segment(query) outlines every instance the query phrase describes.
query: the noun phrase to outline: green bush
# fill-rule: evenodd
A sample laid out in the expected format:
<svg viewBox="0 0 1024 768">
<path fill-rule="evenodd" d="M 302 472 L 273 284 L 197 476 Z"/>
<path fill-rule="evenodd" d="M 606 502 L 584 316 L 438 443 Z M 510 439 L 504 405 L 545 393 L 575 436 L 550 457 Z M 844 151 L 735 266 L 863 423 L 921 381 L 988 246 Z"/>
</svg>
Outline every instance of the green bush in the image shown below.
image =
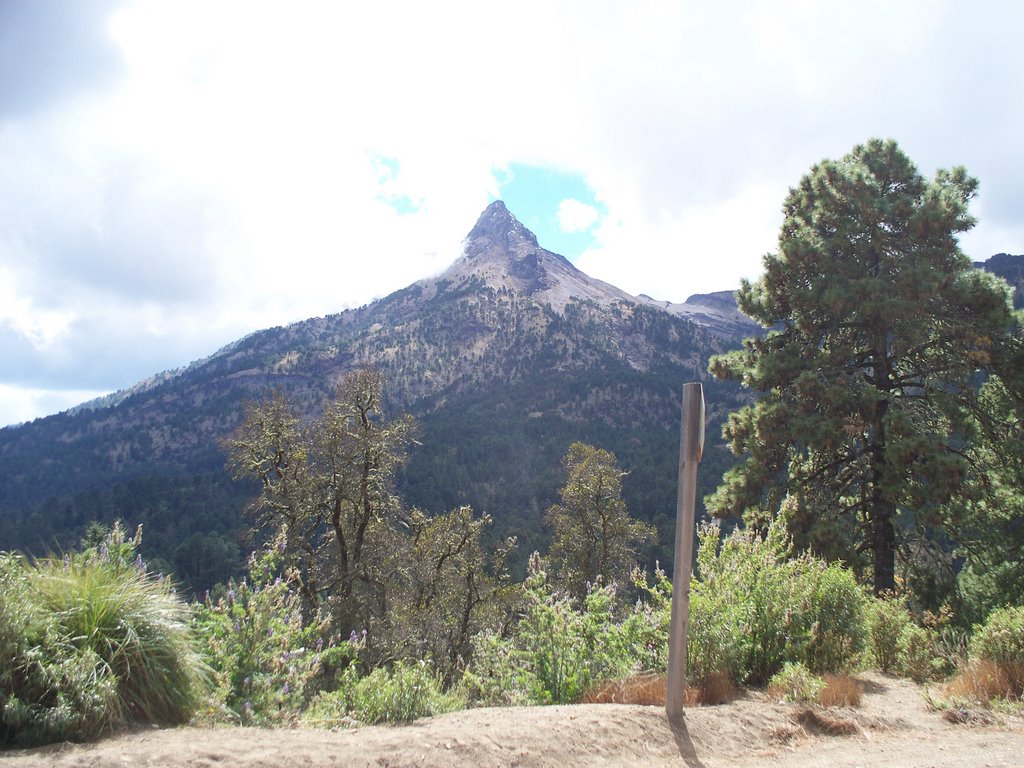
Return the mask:
<svg viewBox="0 0 1024 768">
<path fill-rule="evenodd" d="M 315 692 L 317 678 L 325 668 L 346 668 L 354 661 L 363 641 L 360 637 L 341 643 L 332 642 L 326 635 L 325 623 L 304 622 L 301 599 L 296 589 L 297 576 L 293 573 L 286 579 L 273 577 L 278 567 L 276 550 L 272 549 L 249 562 L 250 580 L 230 581 L 224 596 L 215 601 L 209 599 L 194 606 L 194 622 L 215 681 L 214 700 L 220 714 L 242 724 L 277 725 L 293 722 Z M 211 714 L 217 720 L 217 708 Z"/>
<path fill-rule="evenodd" d="M 516 640 L 521 653 L 519 659 L 524 662 L 530 674 L 525 678 L 529 700 L 534 703 L 576 703 L 591 686 L 601 681 L 620 678 L 632 670 L 635 661 L 630 657 L 621 626 L 614 619 L 614 587 L 594 587 L 586 597 L 582 610 L 577 610 L 569 598 L 559 596 L 549 590 L 542 580 L 536 580 L 529 585 L 529 606 L 519 625 Z"/>
<path fill-rule="evenodd" d="M 733 683 L 764 684 L 788 663 L 801 663 L 813 672 L 840 672 L 850 667 L 864 648 L 864 594 L 849 571 L 805 555 L 793 558 L 783 525 L 772 525 L 764 538 L 739 530 L 720 542 L 718 528 L 710 525 L 701 530 L 696 579 L 691 584 L 688 632 L 688 680 L 697 687 L 725 673 Z M 651 585 L 638 574 L 633 580 L 643 599 L 627 611 L 617 604 L 612 588 L 592 587 L 582 606 L 552 592 L 538 572 L 527 583 L 525 612 L 507 640 L 485 633 L 475 639 L 473 660 L 460 685 L 470 702 L 492 705 L 514 703 L 569 703 L 578 701 L 591 688 L 639 673 L 666 671 L 671 607 L 671 584 L 660 570 Z"/>
<path fill-rule="evenodd" d="M 969 650 L 971 658 L 986 659 L 999 663 L 1010 664 L 1024 664 L 1024 606 L 998 609 L 991 613 L 983 625 L 975 627 L 974 633 L 970 641 Z"/>
<path fill-rule="evenodd" d="M 819 672 L 840 671 L 849 666 L 863 647 L 863 596 L 851 574 L 838 566 L 829 566 L 808 555 L 793 556 L 783 522 L 775 521 L 763 538 L 749 531 L 737 530 L 720 543 L 717 526 L 706 526 L 701 530 L 697 562 L 699 584 L 694 584 L 695 608 L 691 606 L 691 622 L 698 662 L 695 674 L 727 671 L 735 683 L 764 684 L 788 662 L 799 662 Z M 718 664 L 725 670 L 713 669 Z"/>
<path fill-rule="evenodd" d="M 770 694 L 788 702 L 803 703 L 811 703 L 816 701 L 824 688 L 825 683 L 823 678 L 814 674 L 804 665 L 798 662 L 786 662 L 780 671 L 773 676 L 769 682 L 768 689 Z"/>
<path fill-rule="evenodd" d="M 808 575 L 815 583 L 810 593 L 809 615 L 810 631 L 804 659 L 808 668 L 814 673 L 839 672 L 848 669 L 864 648 L 866 631 L 865 624 L 865 594 L 858 584 L 851 570 L 832 564 Z"/>
<path fill-rule="evenodd" d="M 369 724 L 380 723 L 407 723 L 419 718 L 430 716 L 457 709 L 460 705 L 456 698 L 442 694 L 436 675 L 426 663 L 421 661 L 414 663 L 398 663 L 390 670 L 380 667 L 355 683 L 351 693 L 351 712 L 358 721 Z"/>
<path fill-rule="evenodd" d="M 142 561 L 132 557 L 138 539 L 126 541 L 118 525 L 98 547 L 84 554 L 42 560 L 32 566 L 17 556 L 0 554 L 0 692 L 0 743 L 22 745 L 93 738 L 103 731 L 136 722 L 175 724 L 187 721 L 199 705 L 205 687 L 204 668 L 193 651 L 186 606 L 174 595 L 168 582 L 146 574 Z"/>
<path fill-rule="evenodd" d="M 104 675 L 109 674 L 116 682 L 116 697 L 112 723 L 142 722 L 173 724 L 187 721 L 196 709 L 204 690 L 203 666 L 194 651 L 187 606 L 174 594 L 168 581 L 153 578 L 140 569 L 110 565 L 70 555 L 63 560 L 50 559 L 39 562 L 33 574 L 32 584 L 44 609 L 55 615 L 62 635 L 80 651 L 93 653 L 99 660 Z"/>
<path fill-rule="evenodd" d="M 940 661 L 934 653 L 931 635 L 926 629 L 909 621 L 903 628 L 898 639 L 898 646 L 896 668 L 900 675 L 911 678 L 916 682 L 922 683 L 932 677 L 933 665 Z"/>
<path fill-rule="evenodd" d="M 620 619 L 615 587 L 593 586 L 580 607 L 571 599 L 553 591 L 541 572 L 526 580 L 524 612 L 509 638 L 503 639 L 485 632 L 475 638 L 472 661 L 458 688 L 475 704 L 494 705 L 517 703 L 538 704 L 577 703 L 589 689 L 605 681 L 616 680 L 636 672 L 649 671 L 648 664 L 663 664 L 667 650 L 667 619 L 659 611 L 639 605 Z"/>
<path fill-rule="evenodd" d="M 637 673 L 663 673 L 667 671 L 671 610 L 672 583 L 660 567 L 654 571 L 653 583 L 648 582 L 647 575 L 637 568 L 632 575 L 633 584 L 640 597 L 622 621 L 622 652 L 625 656 L 624 663 Z"/>
<path fill-rule="evenodd" d="M 742 624 L 703 583 L 695 581 L 691 588 L 687 637 L 687 681 L 697 687 L 719 673 L 724 673 L 733 681 L 742 680 L 745 676 L 744 665 L 747 652 L 742 634 Z"/>
<path fill-rule="evenodd" d="M 18 556 L 0 552 L 0 662 L 0 744 L 25 746 L 64 740 L 80 740 L 94 737 L 110 724 L 116 696 L 115 682 L 95 653 L 75 647 L 61 631 L 55 615 L 43 608 L 31 583 L 32 569 Z"/>
<path fill-rule="evenodd" d="M 882 672 L 895 672 L 898 668 L 899 660 L 900 638 L 904 630 L 910 623 L 910 616 L 903 601 L 893 597 L 871 599 L 867 611 L 868 639 L 870 651 L 875 664 Z"/>
<path fill-rule="evenodd" d="M 458 694 L 476 706 L 516 706 L 530 704 L 530 691 L 534 688 L 526 654 L 511 641 L 500 637 L 492 631 L 487 630 L 473 637 L 471 662 L 458 684 Z"/>
</svg>

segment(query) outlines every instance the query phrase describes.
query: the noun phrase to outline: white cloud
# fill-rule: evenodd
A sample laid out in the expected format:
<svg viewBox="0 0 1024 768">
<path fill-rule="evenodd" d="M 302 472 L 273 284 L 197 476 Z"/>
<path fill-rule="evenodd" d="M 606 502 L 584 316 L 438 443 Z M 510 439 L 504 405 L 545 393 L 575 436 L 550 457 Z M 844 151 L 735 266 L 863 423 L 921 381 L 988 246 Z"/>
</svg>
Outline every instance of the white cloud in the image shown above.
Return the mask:
<svg viewBox="0 0 1024 768">
<path fill-rule="evenodd" d="M 6 362 L 2 383 L 57 389 L 122 388 L 160 369 L 182 365 L 245 333 L 364 303 L 444 268 L 497 187 L 494 175 L 514 162 L 579 175 L 595 193 L 601 219 L 576 200 L 558 208 L 563 229 L 592 227 L 597 244 L 576 262 L 583 270 L 632 292 L 679 300 L 690 293 L 733 288 L 742 276 L 757 277 L 763 252 L 774 249 L 784 194 L 816 160 L 839 156 L 870 136 L 895 137 L 926 174 L 960 162 L 982 179 L 978 229 L 963 240 L 977 259 L 996 251 L 1024 252 L 1024 226 L 1018 214 L 1024 150 L 1014 130 L 1022 118 L 1020 101 L 1006 97 L 1024 83 L 1024 64 L 1013 38 L 1024 12 L 1009 3 L 866 2 L 850 8 L 796 0 L 724 5 L 665 2 L 522 2 L 513 7 L 461 0 L 438 10 L 420 2 L 346 4 L 187 0 L 163 5 L 129 0 L 109 26 L 95 4 L 95 30 L 82 18 L 67 29 L 88 35 L 89 44 L 65 49 L 102 52 L 103 66 L 57 83 L 24 67 L 17 72 L 32 110 L 0 104 L 0 269 L 13 276 L 3 297 L 0 348 Z M 33 46 L 45 46 L 46 23 L 36 23 Z M 409 199 L 412 209 L 401 214 L 389 201 Z"/>
<path fill-rule="evenodd" d="M 574 233 L 586 231 L 596 222 L 599 216 L 599 211 L 594 207 L 575 199 L 570 198 L 560 201 L 557 212 L 560 229 L 565 233 Z"/>
<path fill-rule="evenodd" d="M 47 390 L 8 385 L 0 382 L 0 425 L 12 425 L 30 421 L 41 416 L 60 412 L 103 395 L 105 391 L 77 389 Z"/>
</svg>

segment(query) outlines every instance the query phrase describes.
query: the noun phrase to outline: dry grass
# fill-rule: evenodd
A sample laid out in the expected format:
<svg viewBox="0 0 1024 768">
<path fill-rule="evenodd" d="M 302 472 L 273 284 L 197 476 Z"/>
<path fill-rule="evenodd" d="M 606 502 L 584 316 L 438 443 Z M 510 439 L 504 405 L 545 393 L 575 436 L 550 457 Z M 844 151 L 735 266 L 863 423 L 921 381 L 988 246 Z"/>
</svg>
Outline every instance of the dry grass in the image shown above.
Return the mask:
<svg viewBox="0 0 1024 768">
<path fill-rule="evenodd" d="M 583 703 L 594 704 L 614 703 L 619 704 L 652 705 L 664 706 L 666 702 L 667 680 L 665 675 L 644 674 L 613 681 L 608 681 L 589 691 L 583 697 Z"/>
<path fill-rule="evenodd" d="M 859 707 L 864 690 L 863 684 L 855 678 L 849 675 L 824 675 L 825 684 L 819 696 L 819 703 L 826 707 Z"/>
<path fill-rule="evenodd" d="M 688 689 L 687 704 L 690 704 L 689 695 L 692 690 L 695 694 L 696 698 L 695 704 L 712 705 L 718 705 L 727 703 L 736 697 L 736 689 L 725 672 L 717 672 L 712 674 L 698 685 Z"/>
<path fill-rule="evenodd" d="M 667 689 L 667 679 L 666 675 L 641 674 L 614 681 L 607 681 L 587 692 L 582 699 L 582 703 L 595 704 L 604 704 L 609 703 L 660 706 L 666 705 Z M 684 702 L 686 707 L 724 704 L 734 699 L 737 691 L 725 673 L 717 673 L 697 685 L 687 686 Z"/>
<path fill-rule="evenodd" d="M 832 736 L 849 736 L 857 734 L 861 731 L 855 722 L 823 712 L 805 705 L 792 714 L 792 719 L 811 733 Z"/>
<path fill-rule="evenodd" d="M 986 705 L 997 699 L 1020 699 L 1024 693 L 1024 664 L 991 661 L 986 659 L 980 659 L 972 662 L 958 673 L 945 687 L 945 694 L 951 699 L 973 701 Z"/>
</svg>

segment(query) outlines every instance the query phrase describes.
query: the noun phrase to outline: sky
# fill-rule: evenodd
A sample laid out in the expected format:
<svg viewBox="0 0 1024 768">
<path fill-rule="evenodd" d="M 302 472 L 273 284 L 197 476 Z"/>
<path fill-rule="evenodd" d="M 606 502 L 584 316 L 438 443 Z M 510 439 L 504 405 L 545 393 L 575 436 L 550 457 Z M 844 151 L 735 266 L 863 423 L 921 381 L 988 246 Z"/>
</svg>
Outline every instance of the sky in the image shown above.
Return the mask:
<svg viewBox="0 0 1024 768">
<path fill-rule="evenodd" d="M 695 293 L 732 289 L 761 273 L 761 257 L 776 248 L 784 196 L 817 161 L 842 156 L 871 137 L 894 138 L 925 176 L 961 164 L 982 183 L 971 208 L 979 223 L 960 243 L 976 261 L 999 252 L 1024 253 L 1024 58 L 1018 53 L 1024 6 L 1015 2 L 748 0 L 741 3 L 585 0 L 360 3 L 244 0 L 0 0 L 0 426 L 36 419 L 201 358 L 249 332 L 357 307 L 441 271 L 459 256 L 462 241 L 488 203 L 501 198 L 546 248 L 569 257 L 581 270 L 632 293 L 678 302 Z"/>
</svg>

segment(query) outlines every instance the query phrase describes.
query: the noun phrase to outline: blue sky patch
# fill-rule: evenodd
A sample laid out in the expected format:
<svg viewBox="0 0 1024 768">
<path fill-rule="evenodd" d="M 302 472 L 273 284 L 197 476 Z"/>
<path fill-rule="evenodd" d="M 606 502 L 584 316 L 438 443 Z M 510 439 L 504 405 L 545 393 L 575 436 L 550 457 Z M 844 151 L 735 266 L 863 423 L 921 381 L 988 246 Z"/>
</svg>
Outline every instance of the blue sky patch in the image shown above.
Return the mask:
<svg viewBox="0 0 1024 768">
<path fill-rule="evenodd" d="M 388 204 L 400 215 L 417 212 L 421 206 L 406 194 L 399 194 L 394 191 L 400 171 L 400 164 L 396 158 L 379 155 L 375 155 L 371 158 L 378 175 L 378 184 L 385 189 L 377 195 L 378 199 Z"/>
<path fill-rule="evenodd" d="M 540 245 L 573 261 L 585 250 L 594 244 L 594 231 L 607 210 L 603 204 L 599 203 L 581 175 L 561 172 L 523 164 L 510 164 L 507 168 L 494 172 L 500 191 L 499 196 L 511 213 L 536 235 Z"/>
</svg>

